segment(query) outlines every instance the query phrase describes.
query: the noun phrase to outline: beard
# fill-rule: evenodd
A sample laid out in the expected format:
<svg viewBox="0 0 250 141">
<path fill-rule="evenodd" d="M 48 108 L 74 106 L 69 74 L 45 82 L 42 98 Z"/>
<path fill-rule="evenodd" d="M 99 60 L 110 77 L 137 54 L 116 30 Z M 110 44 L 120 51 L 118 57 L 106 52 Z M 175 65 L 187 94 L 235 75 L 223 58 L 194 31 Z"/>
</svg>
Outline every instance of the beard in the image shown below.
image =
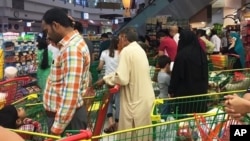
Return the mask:
<svg viewBox="0 0 250 141">
<path fill-rule="evenodd" d="M 53 27 L 50 29 L 52 29 L 52 33 L 49 37 L 53 42 L 57 44 L 58 42 L 62 40 L 63 36 L 62 38 L 62 34 L 61 36 L 57 31 L 56 33 L 56 29 L 55 31 Z"/>
</svg>

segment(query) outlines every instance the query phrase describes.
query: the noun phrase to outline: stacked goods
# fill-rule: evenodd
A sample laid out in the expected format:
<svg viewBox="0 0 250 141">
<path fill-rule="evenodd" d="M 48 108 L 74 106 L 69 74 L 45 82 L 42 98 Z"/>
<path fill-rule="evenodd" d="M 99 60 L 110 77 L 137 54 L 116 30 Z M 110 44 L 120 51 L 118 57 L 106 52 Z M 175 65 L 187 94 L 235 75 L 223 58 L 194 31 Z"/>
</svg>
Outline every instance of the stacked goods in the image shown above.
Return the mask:
<svg viewBox="0 0 250 141">
<path fill-rule="evenodd" d="M 244 90 L 248 88 L 250 84 L 250 79 L 247 73 L 245 74 L 244 74 L 241 72 L 234 72 L 234 76 L 232 76 L 232 78 L 230 82 L 225 86 L 225 89 L 228 91 L 240 90 Z"/>
<path fill-rule="evenodd" d="M 210 55 L 210 59 L 212 63 L 214 66 L 214 67 L 219 68 L 223 68 L 227 67 L 228 63 L 228 57 L 225 55 Z"/>
<path fill-rule="evenodd" d="M 2 80 L 4 75 L 3 73 L 4 67 L 4 54 L 2 49 L 0 49 L 0 80 Z"/>
</svg>

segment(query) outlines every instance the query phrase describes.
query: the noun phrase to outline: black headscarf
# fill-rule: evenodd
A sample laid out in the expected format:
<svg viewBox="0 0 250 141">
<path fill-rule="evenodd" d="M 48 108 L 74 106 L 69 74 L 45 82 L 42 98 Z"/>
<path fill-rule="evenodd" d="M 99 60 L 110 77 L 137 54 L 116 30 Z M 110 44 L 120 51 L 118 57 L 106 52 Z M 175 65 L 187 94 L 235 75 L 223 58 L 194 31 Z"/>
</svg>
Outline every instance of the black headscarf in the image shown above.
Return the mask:
<svg viewBox="0 0 250 141">
<path fill-rule="evenodd" d="M 182 53 L 186 53 L 184 54 L 189 55 L 187 57 L 191 62 L 196 64 L 197 65 L 208 65 L 206 64 L 207 60 L 206 55 L 202 49 L 202 48 L 199 42 L 198 37 L 193 33 L 195 32 L 189 31 L 184 30 L 180 32 L 180 36 L 178 46 L 177 55 L 182 52 Z"/>
<path fill-rule="evenodd" d="M 169 89 L 169 93 L 173 95 L 174 97 L 191 95 L 198 94 L 202 94 L 207 93 L 208 83 L 208 71 L 207 58 L 205 53 L 201 47 L 197 37 L 194 32 L 190 31 L 186 31 L 184 30 L 180 32 L 180 36 L 178 46 L 177 54 L 175 59 L 175 63 L 171 75 L 171 79 Z M 186 105 L 182 106 L 186 108 Z M 196 111 L 194 112 L 198 112 L 200 111 Z"/>
</svg>

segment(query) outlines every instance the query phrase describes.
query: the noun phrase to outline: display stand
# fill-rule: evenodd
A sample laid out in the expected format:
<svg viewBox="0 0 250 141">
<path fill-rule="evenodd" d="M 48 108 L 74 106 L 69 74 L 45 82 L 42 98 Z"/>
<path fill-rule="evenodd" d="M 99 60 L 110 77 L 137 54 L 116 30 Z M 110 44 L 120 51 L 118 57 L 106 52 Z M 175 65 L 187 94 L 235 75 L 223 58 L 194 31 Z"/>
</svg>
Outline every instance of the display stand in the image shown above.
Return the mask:
<svg viewBox="0 0 250 141">
<path fill-rule="evenodd" d="M 16 33 L 12 34 L 8 33 L 8 37 L 4 36 L 3 37 L 3 42 L 2 47 L 4 54 L 4 65 L 3 69 L 9 66 L 11 66 L 16 67 L 18 71 L 17 74 L 17 78 L 22 77 L 30 77 L 31 79 L 30 83 L 23 88 L 20 88 L 18 91 L 24 95 L 36 92 L 40 92 L 40 88 L 36 85 L 36 78 L 37 64 L 36 51 L 37 49 L 34 35 L 20 36 L 16 36 L 20 34 Z M 2 81 L 6 81 L 4 78 Z M 2 34 L 5 35 L 7 34 Z"/>
</svg>

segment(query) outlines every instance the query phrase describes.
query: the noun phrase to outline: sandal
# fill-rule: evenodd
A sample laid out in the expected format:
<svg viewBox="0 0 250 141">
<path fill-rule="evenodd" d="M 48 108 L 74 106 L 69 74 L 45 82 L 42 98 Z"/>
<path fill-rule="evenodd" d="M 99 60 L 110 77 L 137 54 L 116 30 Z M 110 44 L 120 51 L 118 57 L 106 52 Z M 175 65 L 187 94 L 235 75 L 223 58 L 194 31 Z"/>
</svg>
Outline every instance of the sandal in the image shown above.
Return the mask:
<svg viewBox="0 0 250 141">
<path fill-rule="evenodd" d="M 108 133 L 106 134 L 114 132 L 117 130 L 116 125 L 117 124 L 114 124 L 104 129 L 104 133 Z"/>
</svg>

